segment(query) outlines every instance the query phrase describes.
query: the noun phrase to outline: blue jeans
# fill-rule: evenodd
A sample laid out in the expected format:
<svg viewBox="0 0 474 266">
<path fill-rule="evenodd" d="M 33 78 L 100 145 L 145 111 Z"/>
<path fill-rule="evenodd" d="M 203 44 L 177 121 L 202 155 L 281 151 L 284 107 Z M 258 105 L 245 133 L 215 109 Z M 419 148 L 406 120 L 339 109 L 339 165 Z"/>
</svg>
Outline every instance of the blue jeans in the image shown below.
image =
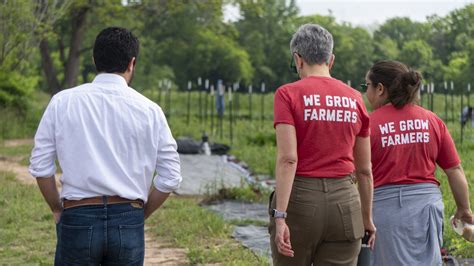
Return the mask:
<svg viewBox="0 0 474 266">
<path fill-rule="evenodd" d="M 62 214 L 60 220 L 56 226 L 57 236 L 57 243 L 55 261 L 55 265 L 143 265 L 144 259 L 144 211 L 142 207 L 133 206 L 129 202 L 124 204 L 100 205 L 83 206 L 65 209 Z"/>
</svg>

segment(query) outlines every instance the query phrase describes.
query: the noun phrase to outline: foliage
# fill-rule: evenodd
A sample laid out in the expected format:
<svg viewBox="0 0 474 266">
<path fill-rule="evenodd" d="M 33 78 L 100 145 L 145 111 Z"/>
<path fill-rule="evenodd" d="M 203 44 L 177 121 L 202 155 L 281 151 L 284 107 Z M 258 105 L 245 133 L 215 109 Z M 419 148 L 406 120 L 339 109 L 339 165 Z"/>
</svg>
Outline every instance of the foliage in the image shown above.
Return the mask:
<svg viewBox="0 0 474 266">
<path fill-rule="evenodd" d="M 255 74 L 252 80 L 252 84 L 259 84 L 263 81 L 267 83 L 268 87 L 274 90 L 282 84 L 294 78 L 288 69 L 291 56 L 289 49 L 289 43 L 292 35 L 296 28 L 295 21 L 297 17 L 298 9 L 294 0 L 288 1 L 283 0 L 271 1 L 255 1 L 237 0 L 236 3 L 240 9 L 242 19 L 236 22 L 235 25 L 239 32 L 239 42 L 245 49 L 249 53 L 252 64 L 255 68 Z"/>
</svg>

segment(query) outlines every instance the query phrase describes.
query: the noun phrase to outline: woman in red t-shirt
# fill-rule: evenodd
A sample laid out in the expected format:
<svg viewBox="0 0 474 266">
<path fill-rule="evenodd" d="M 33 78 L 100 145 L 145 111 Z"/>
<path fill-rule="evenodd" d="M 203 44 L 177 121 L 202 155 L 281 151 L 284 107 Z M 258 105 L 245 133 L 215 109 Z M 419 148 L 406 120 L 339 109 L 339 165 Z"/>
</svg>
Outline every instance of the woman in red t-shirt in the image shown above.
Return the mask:
<svg viewBox="0 0 474 266">
<path fill-rule="evenodd" d="M 370 161 L 369 118 L 360 93 L 338 80 L 331 77 L 329 72 L 334 60 L 332 35 L 319 25 L 307 24 L 300 27 L 293 37 L 290 44 L 292 55 L 301 80 L 281 86 L 276 92 L 274 104 L 274 125 L 276 130 L 277 148 L 276 175 L 276 192 L 270 205 L 271 216 L 269 227 L 273 261 L 274 265 L 356 265 L 364 229 L 371 233 L 370 244 L 375 240 L 375 228 L 372 221 L 372 178 Z M 354 170 L 359 181 L 359 193 L 352 174 Z"/>
<path fill-rule="evenodd" d="M 366 96 L 375 111 L 371 113 L 371 137 L 372 167 L 374 179 L 374 223 L 378 229 L 376 242 L 373 254 L 373 265 L 441 265 L 441 257 L 443 218 L 443 203 L 438 181 L 435 176 L 436 164 L 440 166 L 447 175 L 457 207 L 455 217 L 472 224 L 474 220 L 470 207 L 467 182 L 453 141 L 445 124 L 433 113 L 417 105 L 419 88 L 422 81 L 421 74 L 396 61 L 381 61 L 374 64 L 366 75 Z"/>
</svg>

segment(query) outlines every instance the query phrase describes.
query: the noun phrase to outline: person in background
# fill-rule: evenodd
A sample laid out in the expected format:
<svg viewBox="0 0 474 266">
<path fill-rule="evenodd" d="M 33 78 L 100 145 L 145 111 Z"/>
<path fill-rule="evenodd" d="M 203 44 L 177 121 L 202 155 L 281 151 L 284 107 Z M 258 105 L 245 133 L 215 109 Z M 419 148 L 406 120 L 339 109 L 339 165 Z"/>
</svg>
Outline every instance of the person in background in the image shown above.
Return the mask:
<svg viewBox="0 0 474 266">
<path fill-rule="evenodd" d="M 372 66 L 366 76 L 366 83 L 362 85 L 366 91 L 366 95 L 374 110 L 371 114 L 371 138 L 372 166 L 374 178 L 374 223 L 378 230 L 373 256 L 373 265 L 442 265 L 441 256 L 443 220 L 443 203 L 438 181 L 435 176 L 436 165 L 440 166 L 446 174 L 457 206 L 455 217 L 467 223 L 474 223 L 474 217 L 470 208 L 468 186 L 454 143 L 445 124 L 433 113 L 416 104 L 422 77 L 420 73 L 397 61 L 379 61 Z"/>
<path fill-rule="evenodd" d="M 277 148 L 276 171 L 276 191 L 269 206 L 270 218 L 269 230 L 271 237 L 271 246 L 274 265 L 356 265 L 364 230 L 369 231 L 371 245 L 375 239 L 375 228 L 372 221 L 372 176 L 370 162 L 369 118 L 361 94 L 340 81 L 331 77 L 330 70 L 334 62 L 332 35 L 324 28 L 315 24 L 307 24 L 301 26 L 293 36 L 290 47 L 296 69 L 301 79 L 295 82 L 283 85 L 276 91 L 274 105 L 274 125 L 276 130 Z M 358 179 L 359 191 L 355 184 Z"/>
<path fill-rule="evenodd" d="M 57 241 L 55 265 L 144 265 L 144 222 L 167 198 L 170 193 L 178 188 L 182 179 L 176 143 L 172 136 L 165 117 L 160 107 L 129 87 L 134 72 L 139 49 L 139 40 L 127 29 L 113 27 L 102 30 L 96 38 L 93 50 L 93 58 L 98 74 L 92 82 L 59 92 L 52 98 L 43 115 L 35 136 L 35 142 L 31 157 L 30 172 L 36 178 L 40 189 L 53 214 L 56 223 Z M 56 187 L 55 177 L 56 169 L 56 156 L 62 171 L 60 196 Z M 158 174 L 153 178 L 154 171 Z"/>
</svg>

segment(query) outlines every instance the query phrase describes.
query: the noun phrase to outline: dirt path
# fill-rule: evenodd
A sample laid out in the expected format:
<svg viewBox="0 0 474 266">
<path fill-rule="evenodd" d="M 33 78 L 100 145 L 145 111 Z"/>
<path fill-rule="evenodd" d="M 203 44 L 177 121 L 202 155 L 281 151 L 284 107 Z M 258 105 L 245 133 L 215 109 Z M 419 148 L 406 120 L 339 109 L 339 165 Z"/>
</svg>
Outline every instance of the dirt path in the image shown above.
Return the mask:
<svg viewBox="0 0 474 266">
<path fill-rule="evenodd" d="M 186 249 L 178 248 L 173 247 L 171 242 L 161 241 L 152 236 L 149 227 L 145 226 L 145 258 L 144 265 L 157 265 L 174 266 L 189 265 L 186 254 Z M 36 181 L 30 174 L 27 167 L 20 164 L 19 162 L 25 158 L 19 156 L 15 157 L 4 157 L 0 156 L 0 171 L 7 171 L 15 173 L 17 179 L 24 184 L 35 185 Z M 8 140 L 3 143 L 3 147 L 12 147 L 32 144 L 32 140 L 28 139 L 22 139 L 18 140 Z M 58 178 L 56 178 L 57 182 Z"/>
</svg>

